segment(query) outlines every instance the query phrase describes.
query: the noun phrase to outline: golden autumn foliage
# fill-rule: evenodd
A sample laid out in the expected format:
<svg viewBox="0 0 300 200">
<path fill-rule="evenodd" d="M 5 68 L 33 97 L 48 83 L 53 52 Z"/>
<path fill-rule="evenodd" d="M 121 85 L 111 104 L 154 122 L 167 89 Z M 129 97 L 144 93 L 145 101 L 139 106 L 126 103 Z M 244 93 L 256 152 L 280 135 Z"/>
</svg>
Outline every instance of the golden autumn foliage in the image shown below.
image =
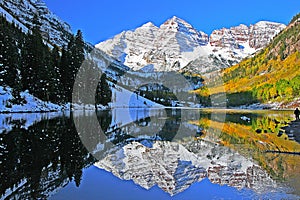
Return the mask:
<svg viewBox="0 0 300 200">
<path fill-rule="evenodd" d="M 239 64 L 235 66 L 225 69 L 222 74 L 224 78 L 224 85 L 220 85 L 216 87 L 209 88 L 210 94 L 215 94 L 220 92 L 224 90 L 229 93 L 248 91 L 260 86 L 264 85 L 268 83 L 272 84 L 276 83 L 279 79 L 285 79 L 289 80 L 299 75 L 300 75 L 300 53 L 296 52 L 288 57 L 288 58 L 282 61 L 278 59 L 276 60 L 271 60 L 266 63 L 259 66 L 251 66 L 250 61 L 248 60 L 243 61 Z M 255 71 L 257 72 L 255 74 L 249 73 Z M 242 72 L 237 73 L 237 69 Z M 239 74 L 236 76 L 231 74 Z M 202 92 L 200 89 L 198 93 Z"/>
<path fill-rule="evenodd" d="M 300 98 L 300 54 L 299 50 L 300 30 L 300 22 L 293 22 L 286 29 L 276 36 L 272 42 L 265 48 L 252 57 L 246 58 L 238 64 L 223 70 L 222 72 L 223 84 L 214 84 L 215 81 L 207 82 L 205 90 L 201 89 L 195 91 L 198 95 L 207 97 L 221 93 L 225 91 L 229 98 L 229 104 L 249 104 L 257 102 L 277 101 L 282 102 L 287 101 L 291 101 L 296 98 Z M 239 95 L 243 101 L 239 102 L 239 97 L 235 96 L 230 100 L 230 94 Z M 247 103 L 246 99 L 250 99 Z"/>
<path fill-rule="evenodd" d="M 258 162 L 258 164 L 264 168 L 277 179 L 282 179 L 292 177 L 294 172 L 300 172 L 299 165 L 299 156 L 294 156 L 286 154 L 277 154 L 267 153 L 267 151 L 290 152 L 300 152 L 300 144 L 293 140 L 289 140 L 286 134 L 279 134 L 283 126 L 292 119 L 289 113 L 278 116 L 272 113 L 265 114 L 263 111 L 258 111 L 258 118 L 252 118 L 250 123 L 236 123 L 232 121 L 226 121 L 225 123 L 208 119 L 209 118 L 202 118 L 198 121 L 194 121 L 190 123 L 204 127 L 205 135 L 204 140 L 213 138 L 221 144 L 235 150 L 246 157 L 251 158 Z M 261 130 L 261 132 L 257 132 L 257 130 Z M 248 113 L 251 114 L 250 110 Z"/>
</svg>

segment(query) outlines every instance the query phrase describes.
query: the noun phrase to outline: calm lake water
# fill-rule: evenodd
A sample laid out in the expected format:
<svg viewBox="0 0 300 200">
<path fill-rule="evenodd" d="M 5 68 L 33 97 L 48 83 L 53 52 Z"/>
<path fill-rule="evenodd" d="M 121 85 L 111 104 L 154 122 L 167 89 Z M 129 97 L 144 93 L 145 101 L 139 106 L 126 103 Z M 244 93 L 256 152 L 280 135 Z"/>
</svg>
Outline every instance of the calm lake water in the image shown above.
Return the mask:
<svg viewBox="0 0 300 200">
<path fill-rule="evenodd" d="M 294 119 L 291 111 L 265 111 L 228 110 L 178 109 L 145 109 L 123 108 L 95 113 L 90 111 L 83 112 L 67 113 L 0 114 L 0 199 L 9 199 L 131 199 L 244 199 L 300 199 L 300 155 L 295 153 L 300 152 L 300 145 L 291 134 L 287 135 L 280 129 Z"/>
</svg>

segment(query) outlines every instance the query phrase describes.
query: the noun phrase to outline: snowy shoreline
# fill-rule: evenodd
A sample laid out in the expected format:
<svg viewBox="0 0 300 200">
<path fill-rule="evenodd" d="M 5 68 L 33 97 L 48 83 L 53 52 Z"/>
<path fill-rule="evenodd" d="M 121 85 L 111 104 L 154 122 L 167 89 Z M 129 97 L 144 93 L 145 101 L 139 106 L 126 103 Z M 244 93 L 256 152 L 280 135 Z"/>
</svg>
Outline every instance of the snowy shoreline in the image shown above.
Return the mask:
<svg viewBox="0 0 300 200">
<path fill-rule="evenodd" d="M 20 95 L 26 102 L 20 105 L 12 103 L 14 99 L 11 87 L 6 87 L 0 86 L 0 114 L 19 113 L 47 113 L 54 112 L 77 111 L 92 111 L 96 110 L 94 105 L 80 104 L 72 104 L 72 109 L 70 108 L 72 103 L 69 103 L 62 105 L 55 104 L 50 102 L 46 102 L 39 99 L 30 94 L 28 91 L 21 92 Z M 135 94 L 123 88 L 112 88 L 113 98 L 114 101 L 107 106 L 98 105 L 98 110 L 106 110 L 124 108 L 137 108 L 152 109 L 156 108 L 195 109 L 219 109 L 221 108 L 207 107 L 201 107 L 197 108 L 193 107 L 166 107 L 162 105 L 156 103 L 150 100 Z M 227 107 L 223 109 L 246 110 L 293 110 L 294 108 L 291 103 L 285 106 L 281 103 L 273 103 L 263 104 L 257 103 L 255 104 L 238 106 L 234 107 Z M 296 104 L 300 102 L 300 100 L 294 102 Z"/>
<path fill-rule="evenodd" d="M 20 93 L 20 97 L 22 98 L 24 102 L 20 104 L 14 104 L 15 99 L 12 94 L 12 90 L 10 87 L 6 87 L 0 86 L 0 114 L 17 113 L 43 113 L 54 112 L 77 111 L 96 111 L 95 105 L 88 104 L 72 103 L 67 103 L 63 105 L 53 104 L 55 103 L 47 102 L 43 101 L 30 94 L 27 90 Z M 112 89 L 114 97 L 114 101 L 107 106 L 97 105 L 97 110 L 107 110 L 117 108 L 160 108 L 165 107 L 147 99 L 136 94 L 123 88 Z"/>
</svg>

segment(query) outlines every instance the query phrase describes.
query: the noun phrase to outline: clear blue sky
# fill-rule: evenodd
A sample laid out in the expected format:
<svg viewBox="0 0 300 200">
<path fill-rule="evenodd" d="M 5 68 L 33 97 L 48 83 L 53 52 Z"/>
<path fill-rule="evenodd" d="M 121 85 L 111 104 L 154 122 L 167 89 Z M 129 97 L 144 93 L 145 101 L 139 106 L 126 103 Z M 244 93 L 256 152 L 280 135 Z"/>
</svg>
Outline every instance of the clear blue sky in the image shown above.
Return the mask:
<svg viewBox="0 0 300 200">
<path fill-rule="evenodd" d="M 89 42 L 94 44 L 107 39 L 125 30 L 130 30 L 150 21 L 158 26 L 168 19 L 175 15 L 183 19 L 192 25 L 197 29 L 205 32 L 209 34 L 215 29 L 219 29 L 223 27 L 231 27 L 242 23 L 247 25 L 256 23 L 261 20 L 266 20 L 280 22 L 286 24 L 290 21 L 293 16 L 300 12 L 300 0 L 204 0 L 154 0 L 150 1 L 134 0 L 87 0 L 83 1 L 75 0 L 44 0 L 49 8 L 62 19 L 71 25 L 73 32 L 78 29 L 82 29 L 85 39 Z"/>
</svg>

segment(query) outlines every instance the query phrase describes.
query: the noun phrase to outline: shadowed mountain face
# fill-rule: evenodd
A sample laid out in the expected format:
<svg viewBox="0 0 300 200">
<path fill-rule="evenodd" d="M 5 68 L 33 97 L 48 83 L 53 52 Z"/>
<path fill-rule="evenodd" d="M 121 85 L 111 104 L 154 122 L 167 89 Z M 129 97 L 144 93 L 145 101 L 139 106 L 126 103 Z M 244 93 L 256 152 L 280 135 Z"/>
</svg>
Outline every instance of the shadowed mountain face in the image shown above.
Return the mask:
<svg viewBox="0 0 300 200">
<path fill-rule="evenodd" d="M 250 26 L 242 25 L 235 27 L 221 29 L 213 31 L 210 36 L 203 32 L 197 30 L 191 25 L 185 21 L 175 16 L 168 20 L 158 27 L 150 22 L 132 31 L 125 31 L 106 41 L 97 44 L 96 47 L 104 51 L 113 57 L 119 60 L 134 70 L 147 70 L 149 66 L 153 66 L 155 70 L 162 71 L 176 71 L 180 70 L 186 66 L 191 62 L 197 60 L 201 60 L 201 62 L 194 63 L 190 70 L 194 70 L 200 72 L 205 72 L 226 67 L 238 62 L 245 57 L 255 52 L 260 48 L 265 47 L 278 32 L 285 28 L 285 25 L 277 23 L 262 21 Z"/>
</svg>

